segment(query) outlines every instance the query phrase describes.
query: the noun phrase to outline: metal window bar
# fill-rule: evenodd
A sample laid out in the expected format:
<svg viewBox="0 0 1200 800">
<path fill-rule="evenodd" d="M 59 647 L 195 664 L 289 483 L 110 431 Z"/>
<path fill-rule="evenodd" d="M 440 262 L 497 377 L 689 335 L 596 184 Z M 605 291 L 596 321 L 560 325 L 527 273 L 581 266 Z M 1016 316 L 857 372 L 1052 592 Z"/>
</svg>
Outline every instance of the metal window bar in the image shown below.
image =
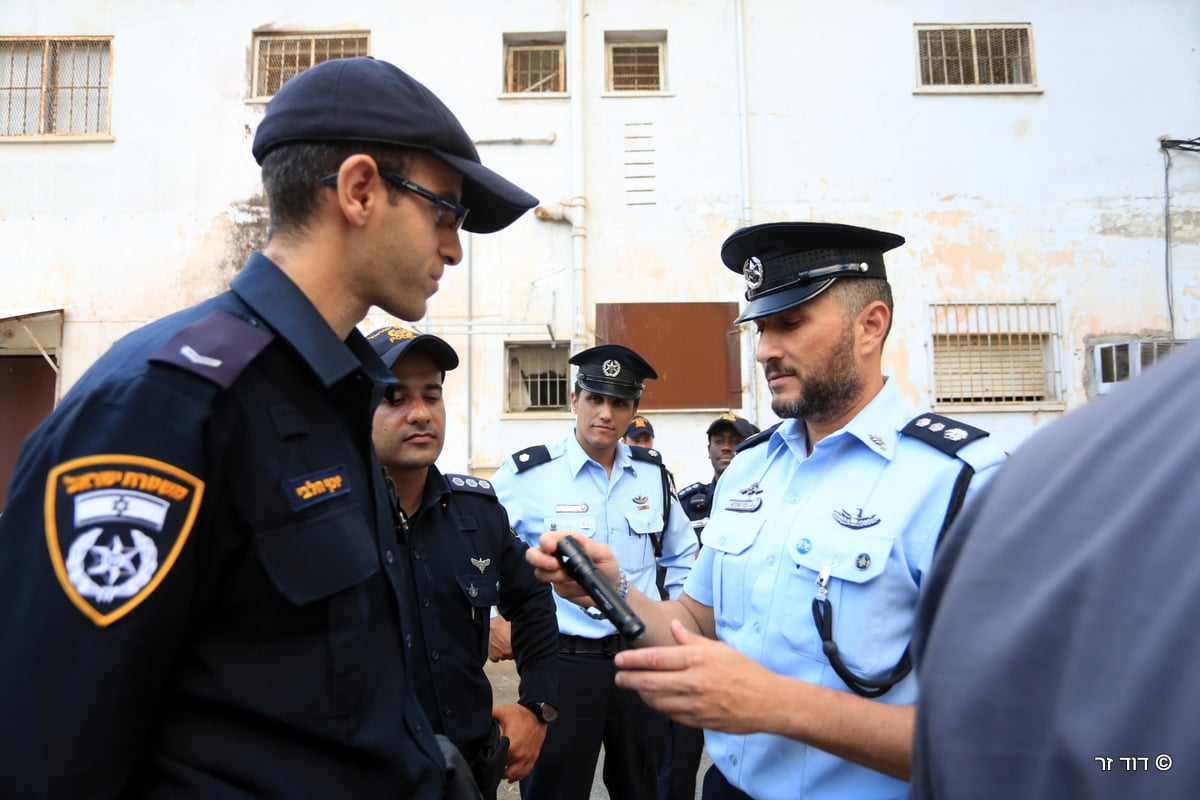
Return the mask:
<svg viewBox="0 0 1200 800">
<path fill-rule="evenodd" d="M 569 348 L 565 342 L 541 345 L 507 345 L 509 359 L 508 382 L 508 411 L 561 411 L 569 408 L 570 384 L 570 368 L 567 360 Z"/>
<path fill-rule="evenodd" d="M 508 59 L 505 91 L 509 93 L 526 93 L 561 92 L 565 91 L 565 77 L 562 66 L 564 50 L 563 46 L 527 45 L 509 45 L 508 50 Z"/>
<path fill-rule="evenodd" d="M 662 47 L 658 42 L 647 44 L 631 44 L 609 45 L 610 67 L 610 91 L 661 91 L 661 61 Z"/>
<path fill-rule="evenodd" d="M 325 33 L 327 34 L 258 36 L 255 41 L 257 51 L 254 96 L 259 97 L 270 97 L 277 93 L 283 84 L 297 74 L 319 63 L 333 59 L 369 55 L 369 38 L 367 34 Z"/>
<path fill-rule="evenodd" d="M 1059 334 L 1056 305 L 1052 303 L 985 303 L 981 304 L 932 304 L 934 402 L 941 404 L 998 404 L 1062 402 L 1062 377 L 1059 359 Z"/>
<path fill-rule="evenodd" d="M 1027 27 L 978 26 L 923 29 L 918 30 L 918 48 L 922 86 L 982 86 L 1033 85 L 1033 76 L 1030 31 Z"/>
<path fill-rule="evenodd" d="M 0 39 L 0 136 L 109 134 L 110 130 L 111 41 L 106 38 L 83 37 L 66 38 Z"/>
</svg>

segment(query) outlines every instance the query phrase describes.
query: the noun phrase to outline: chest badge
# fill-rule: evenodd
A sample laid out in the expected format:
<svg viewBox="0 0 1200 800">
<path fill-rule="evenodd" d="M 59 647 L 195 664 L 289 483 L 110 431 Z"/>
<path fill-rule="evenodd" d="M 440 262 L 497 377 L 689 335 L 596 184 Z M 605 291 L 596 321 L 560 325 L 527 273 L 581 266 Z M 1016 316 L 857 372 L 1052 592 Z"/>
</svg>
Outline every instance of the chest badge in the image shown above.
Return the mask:
<svg viewBox="0 0 1200 800">
<path fill-rule="evenodd" d="M 758 510 L 762 504 L 762 498 L 760 497 L 762 490 L 756 482 L 744 489 L 740 490 L 741 498 L 734 497 L 730 499 L 725 510 L 747 513 Z"/>
<path fill-rule="evenodd" d="M 872 515 L 864 517 L 862 513 L 862 508 L 858 508 L 854 513 L 844 510 L 835 510 L 832 514 L 834 520 L 844 527 L 855 529 L 861 529 L 873 526 L 879 523 L 880 519 L 876 515 Z"/>
<path fill-rule="evenodd" d="M 491 563 L 491 558 L 487 559 L 471 558 L 470 560 L 471 564 L 477 568 L 482 574 Z"/>
<path fill-rule="evenodd" d="M 650 507 L 648 503 L 648 497 L 640 495 L 631 499 L 636 506 L 638 510 L 643 511 L 648 510 Z"/>
</svg>

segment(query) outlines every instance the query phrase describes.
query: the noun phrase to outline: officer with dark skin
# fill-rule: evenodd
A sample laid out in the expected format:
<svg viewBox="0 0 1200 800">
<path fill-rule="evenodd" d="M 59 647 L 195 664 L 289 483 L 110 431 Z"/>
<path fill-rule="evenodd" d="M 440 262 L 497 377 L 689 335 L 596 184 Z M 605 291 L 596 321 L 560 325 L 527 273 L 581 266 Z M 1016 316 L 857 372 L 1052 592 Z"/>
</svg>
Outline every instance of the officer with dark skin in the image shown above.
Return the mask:
<svg viewBox="0 0 1200 800">
<path fill-rule="evenodd" d="M 451 346 L 439 337 L 390 326 L 368 334 L 368 340 L 398 381 L 375 411 L 372 438 L 379 458 L 393 484 L 412 559 L 411 566 L 420 598 L 421 640 L 412 663 L 417 692 L 435 730 L 449 737 L 464 756 L 484 797 L 495 798 L 498 780 L 518 781 L 531 771 L 547 732 L 540 709 L 558 704 L 556 611 L 549 587 L 537 580 L 524 557 L 527 546 L 512 532 L 506 515 L 488 481 L 465 475 L 442 474 L 435 464 L 446 440 L 446 412 L 443 389 L 446 371 L 456 369 L 460 360 Z M 510 623 L 520 682 L 520 703 L 492 706 L 492 686 L 482 667 L 486 663 L 490 609 L 497 604 Z"/>
<path fill-rule="evenodd" d="M 709 483 L 693 483 L 679 492 L 679 500 L 700 540 L 708 520 L 717 481 L 733 459 L 737 447 L 749 437 L 759 432 L 759 427 L 739 416 L 728 411 L 712 422 L 706 432 L 708 457 L 715 473 Z M 702 756 L 704 739 L 702 729 L 693 727 L 671 720 L 669 724 L 668 743 L 659 783 L 659 800 L 694 800 L 697 773 Z"/>
</svg>

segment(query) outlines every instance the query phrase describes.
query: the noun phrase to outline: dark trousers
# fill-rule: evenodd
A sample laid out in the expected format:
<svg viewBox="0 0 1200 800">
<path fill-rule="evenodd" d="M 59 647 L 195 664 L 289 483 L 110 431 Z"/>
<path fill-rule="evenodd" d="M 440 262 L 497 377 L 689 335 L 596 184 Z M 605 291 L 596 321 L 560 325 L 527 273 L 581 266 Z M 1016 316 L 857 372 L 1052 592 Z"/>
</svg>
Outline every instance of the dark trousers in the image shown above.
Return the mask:
<svg viewBox="0 0 1200 800">
<path fill-rule="evenodd" d="M 635 692 L 617 688 L 614 684 L 615 669 L 611 655 L 559 653 L 560 716 L 549 725 L 543 747 L 530 775 L 521 781 L 521 795 L 524 800 L 587 800 L 590 795 L 601 744 L 605 748 L 603 780 L 610 797 L 622 800 L 655 800 L 658 779 L 667 732 L 666 717 L 646 706 Z"/>
<path fill-rule="evenodd" d="M 674 721 L 669 721 L 669 728 L 662 770 L 660 774 L 658 796 L 659 800 L 694 800 L 695 794 L 696 778 L 703 751 L 704 741 L 703 730 L 684 725 Z"/>
<path fill-rule="evenodd" d="M 751 796 L 732 786 L 714 765 L 707 770 L 704 777 L 702 795 L 703 800 L 754 800 Z"/>
</svg>

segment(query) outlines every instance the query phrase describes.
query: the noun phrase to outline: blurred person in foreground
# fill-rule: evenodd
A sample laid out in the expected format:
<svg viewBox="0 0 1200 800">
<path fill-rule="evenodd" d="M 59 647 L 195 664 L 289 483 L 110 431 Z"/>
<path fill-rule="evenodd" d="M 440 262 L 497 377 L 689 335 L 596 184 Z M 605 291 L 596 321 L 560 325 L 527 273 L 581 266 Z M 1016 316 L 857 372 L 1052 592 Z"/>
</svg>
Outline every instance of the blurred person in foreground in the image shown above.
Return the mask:
<svg viewBox="0 0 1200 800">
<path fill-rule="evenodd" d="M 647 634 L 616 658 L 616 686 L 637 690 L 649 705 L 688 725 L 705 728 L 705 746 L 713 762 L 702 787 L 706 800 L 757 798 L 902 798 L 907 794 L 917 683 L 908 653 L 916 607 L 940 534 L 967 498 L 1005 458 L 983 430 L 911 408 L 882 372 L 881 355 L 893 314 L 882 254 L 905 241 L 895 234 L 832 223 L 789 222 L 740 228 L 725 241 L 723 263 L 745 276 L 748 304 L 737 322 L 754 322 L 758 337 L 756 352 L 772 394 L 772 410 L 785 421 L 745 441 L 719 481 L 700 554 L 677 601 L 656 602 L 629 588 L 628 601 L 647 626 Z M 593 603 L 552 556 L 564 532 L 545 534 L 526 556 L 562 596 L 587 607 Z M 578 537 L 612 587 L 625 586 L 618 553 L 585 537 Z"/>
</svg>

